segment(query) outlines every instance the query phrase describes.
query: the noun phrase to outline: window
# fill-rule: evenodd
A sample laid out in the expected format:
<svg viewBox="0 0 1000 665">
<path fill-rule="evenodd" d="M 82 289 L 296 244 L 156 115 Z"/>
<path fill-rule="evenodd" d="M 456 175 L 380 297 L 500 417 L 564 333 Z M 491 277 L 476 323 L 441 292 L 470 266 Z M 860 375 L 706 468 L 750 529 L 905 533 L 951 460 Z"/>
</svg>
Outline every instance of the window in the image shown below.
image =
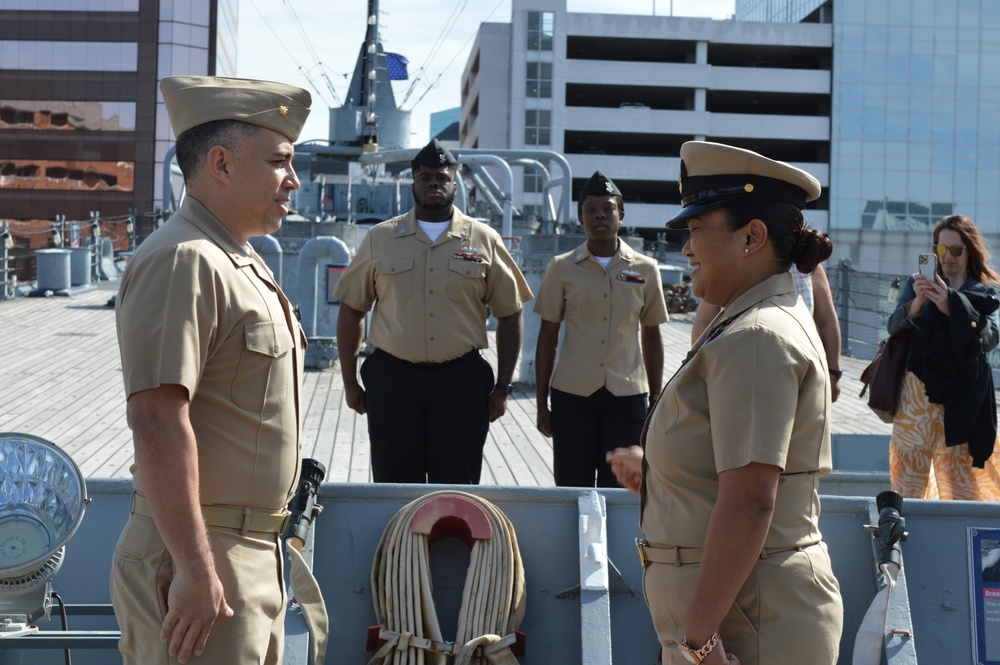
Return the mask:
<svg viewBox="0 0 1000 665">
<path fill-rule="evenodd" d="M 64 70 L 69 71 L 108 71 L 137 72 L 138 44 L 133 42 L 41 41 L 0 40 L 0 61 L 5 69 L 16 69 L 34 71 Z"/>
<path fill-rule="evenodd" d="M 542 192 L 542 181 L 541 174 L 534 170 L 526 168 L 524 171 L 523 188 L 524 193 L 538 193 Z"/>
<path fill-rule="evenodd" d="M 69 190 L 133 191 L 134 171 L 134 163 L 130 162 L 37 160 L 21 160 L 13 159 L 0 161 L 0 189 Z"/>
<path fill-rule="evenodd" d="M 922 202 L 881 200 L 877 201 L 869 200 L 862 215 L 862 228 L 871 228 L 881 230 L 904 230 L 931 229 L 937 220 L 954 213 L 954 205 L 950 203 L 929 203 Z"/>
<path fill-rule="evenodd" d="M 526 110 L 525 115 L 525 145 L 550 146 L 551 111 L 545 110 Z"/>
<path fill-rule="evenodd" d="M 551 51 L 553 45 L 554 23 L 554 12 L 539 12 L 529 11 L 527 17 L 527 49 L 537 51 Z"/>
<path fill-rule="evenodd" d="M 526 65 L 526 96 L 530 98 L 551 98 L 552 78 L 552 64 L 540 62 L 528 62 Z"/>
<path fill-rule="evenodd" d="M 137 12 L 139 8 L 139 0 L 89 0 L 85 2 L 70 3 L 65 0 L 0 0 L 0 10 L 56 11 L 110 12 Z"/>
<path fill-rule="evenodd" d="M 136 102 L 66 101 L 47 100 L 43 101 L 13 100 L 0 99 L 0 129 L 78 131 L 135 131 Z"/>
<path fill-rule="evenodd" d="M 542 208 L 540 205 L 530 204 L 521 206 L 522 219 L 537 223 L 542 217 Z"/>
</svg>

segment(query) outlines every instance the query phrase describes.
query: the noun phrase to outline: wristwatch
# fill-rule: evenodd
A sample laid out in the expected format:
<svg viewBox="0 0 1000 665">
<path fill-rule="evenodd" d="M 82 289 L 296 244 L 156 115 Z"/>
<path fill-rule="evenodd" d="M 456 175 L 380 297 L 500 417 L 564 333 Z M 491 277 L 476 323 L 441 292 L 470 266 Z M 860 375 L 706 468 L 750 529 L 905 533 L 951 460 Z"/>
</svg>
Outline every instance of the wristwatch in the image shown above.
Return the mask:
<svg viewBox="0 0 1000 665">
<path fill-rule="evenodd" d="M 514 388 L 513 384 L 507 383 L 508 384 L 496 383 L 494 390 L 502 390 L 508 397 L 512 393 Z"/>
<path fill-rule="evenodd" d="M 841 379 L 843 375 L 843 371 L 839 369 L 830 369 L 829 371 L 830 375 L 837 379 Z"/>
<path fill-rule="evenodd" d="M 686 640 L 678 645 L 678 647 L 685 659 L 696 665 L 700 665 L 714 649 L 720 640 L 720 635 L 717 629 L 709 639 L 707 643 L 699 649 L 694 649 L 689 645 Z"/>
</svg>

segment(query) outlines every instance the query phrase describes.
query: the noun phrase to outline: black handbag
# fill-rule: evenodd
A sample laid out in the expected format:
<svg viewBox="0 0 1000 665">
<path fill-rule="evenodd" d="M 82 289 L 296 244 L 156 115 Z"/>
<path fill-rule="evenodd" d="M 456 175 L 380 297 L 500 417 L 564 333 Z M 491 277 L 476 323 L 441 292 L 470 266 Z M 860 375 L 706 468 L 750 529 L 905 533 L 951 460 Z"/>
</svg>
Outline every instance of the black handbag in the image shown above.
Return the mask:
<svg viewBox="0 0 1000 665">
<path fill-rule="evenodd" d="M 859 397 L 864 398 L 866 391 L 868 394 L 868 406 L 883 422 L 892 423 L 898 407 L 903 377 L 906 367 L 911 334 L 909 329 L 901 329 L 880 342 L 874 359 L 863 371 L 860 378 L 863 385 Z"/>
</svg>

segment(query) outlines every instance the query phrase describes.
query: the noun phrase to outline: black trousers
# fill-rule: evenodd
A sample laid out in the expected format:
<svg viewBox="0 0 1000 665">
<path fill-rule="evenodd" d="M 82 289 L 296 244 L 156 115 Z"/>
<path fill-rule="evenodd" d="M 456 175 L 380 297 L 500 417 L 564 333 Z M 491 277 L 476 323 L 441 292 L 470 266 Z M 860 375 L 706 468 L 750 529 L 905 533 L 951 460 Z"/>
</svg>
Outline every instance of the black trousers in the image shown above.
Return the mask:
<svg viewBox="0 0 1000 665">
<path fill-rule="evenodd" d="M 483 451 L 489 427 L 488 399 L 495 385 L 493 369 L 477 350 L 454 360 L 438 364 L 411 363 L 376 349 L 362 364 L 361 375 L 366 393 L 366 406 L 371 448 L 371 461 L 374 482 L 410 483 L 479 484 Z"/>
<path fill-rule="evenodd" d="M 590 487 L 596 487 L 609 488 L 620 487 L 606 460 L 606 453 L 616 448 L 631 445 L 638 445 L 647 411 L 649 397 L 646 393 L 618 397 L 603 387 L 591 395 L 583 397 L 551 388 L 551 422 L 554 458 L 554 477 L 557 486 Z"/>
</svg>

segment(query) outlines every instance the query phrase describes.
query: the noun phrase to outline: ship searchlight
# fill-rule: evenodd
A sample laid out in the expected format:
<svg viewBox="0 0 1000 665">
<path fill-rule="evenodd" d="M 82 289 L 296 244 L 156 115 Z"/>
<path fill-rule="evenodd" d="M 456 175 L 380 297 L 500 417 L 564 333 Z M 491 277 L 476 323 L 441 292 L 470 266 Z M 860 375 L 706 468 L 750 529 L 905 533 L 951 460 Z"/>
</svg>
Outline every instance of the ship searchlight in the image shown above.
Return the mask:
<svg viewBox="0 0 1000 665">
<path fill-rule="evenodd" d="M 62 565 L 66 544 L 74 534 L 82 521 L 85 508 L 89 501 L 83 476 L 74 461 L 56 445 L 42 438 L 22 433 L 0 433 L 0 636 L 19 635 L 38 630 L 28 626 L 32 621 L 49 619 L 51 608 L 51 580 Z"/>
</svg>

